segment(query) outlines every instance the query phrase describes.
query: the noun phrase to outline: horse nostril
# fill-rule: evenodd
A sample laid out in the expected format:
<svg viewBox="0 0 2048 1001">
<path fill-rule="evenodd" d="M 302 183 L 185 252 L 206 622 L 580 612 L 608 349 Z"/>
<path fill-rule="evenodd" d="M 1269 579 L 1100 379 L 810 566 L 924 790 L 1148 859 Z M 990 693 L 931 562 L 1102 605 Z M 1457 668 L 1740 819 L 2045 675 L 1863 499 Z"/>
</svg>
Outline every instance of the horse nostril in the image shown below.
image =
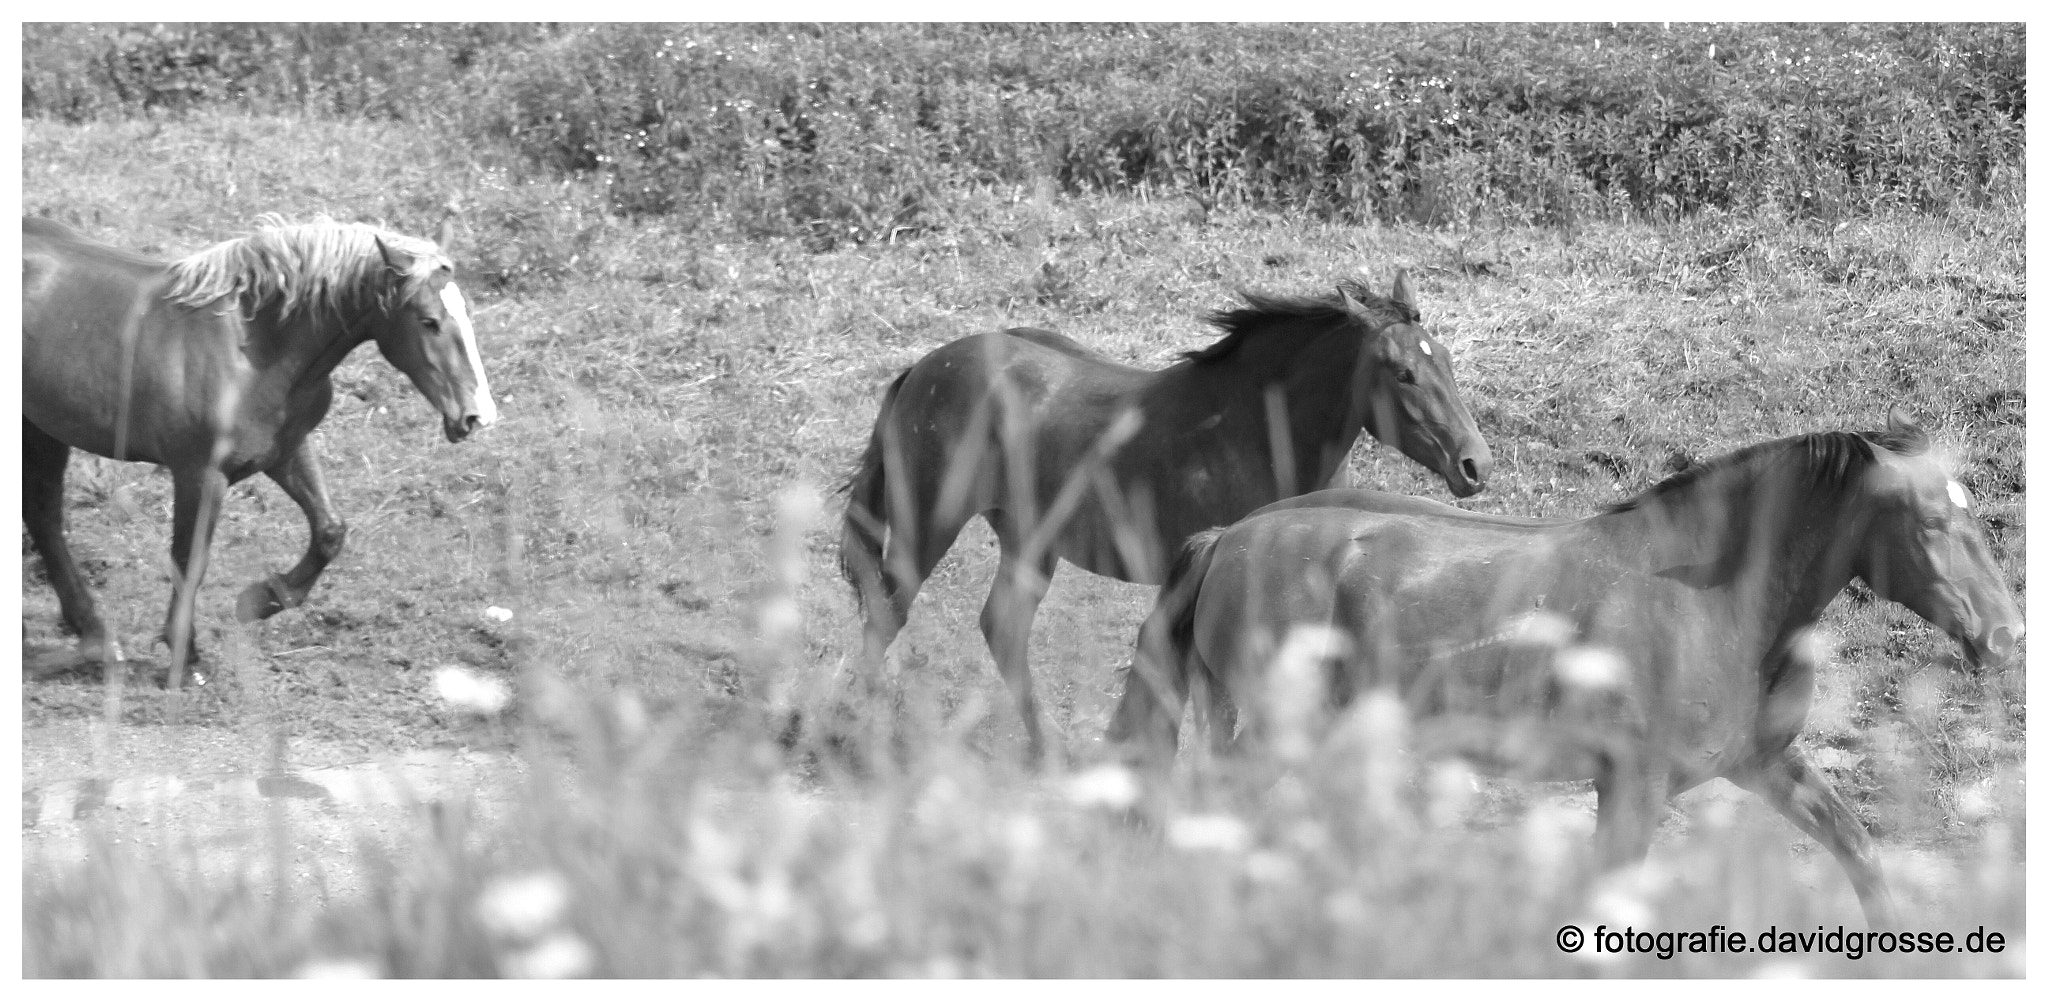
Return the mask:
<svg viewBox="0 0 2048 1001">
<path fill-rule="evenodd" d="M 1470 458 L 1461 459 L 1460 468 L 1467 481 L 1476 485 L 1481 482 L 1481 475 L 1475 461 Z"/>
<path fill-rule="evenodd" d="M 2024 632 L 2024 627 L 2001 626 L 1993 628 L 1990 637 L 1990 647 L 1991 651 L 2002 656 L 2015 651 Z"/>
<path fill-rule="evenodd" d="M 473 414 L 463 416 L 461 424 L 464 433 L 467 434 L 473 433 L 482 427 L 482 421 L 480 416 Z"/>
</svg>

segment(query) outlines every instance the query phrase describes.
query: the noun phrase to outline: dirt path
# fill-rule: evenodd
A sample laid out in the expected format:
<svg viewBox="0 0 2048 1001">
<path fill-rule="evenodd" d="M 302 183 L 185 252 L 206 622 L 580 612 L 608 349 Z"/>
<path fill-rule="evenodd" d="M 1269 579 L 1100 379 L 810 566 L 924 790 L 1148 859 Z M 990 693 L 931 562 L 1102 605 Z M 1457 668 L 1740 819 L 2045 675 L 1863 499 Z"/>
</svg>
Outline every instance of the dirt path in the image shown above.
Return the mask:
<svg viewBox="0 0 2048 1001">
<path fill-rule="evenodd" d="M 23 876 L 81 863 L 93 852 L 132 849 L 138 857 L 185 865 L 196 880 L 247 879 L 257 886 L 275 887 L 281 869 L 288 891 L 330 901 L 349 899 L 362 889 L 360 857 L 369 848 L 397 854 L 429 829 L 433 805 L 461 799 L 481 825 L 494 823 L 510 805 L 525 766 L 510 755 L 452 751 L 417 752 L 371 761 L 345 759 L 352 752 L 311 741 L 291 741 L 283 772 L 270 767 L 276 752 L 260 737 L 207 727 L 121 727 L 108 733 L 97 723 L 69 722 L 24 728 L 23 737 Z"/>
</svg>

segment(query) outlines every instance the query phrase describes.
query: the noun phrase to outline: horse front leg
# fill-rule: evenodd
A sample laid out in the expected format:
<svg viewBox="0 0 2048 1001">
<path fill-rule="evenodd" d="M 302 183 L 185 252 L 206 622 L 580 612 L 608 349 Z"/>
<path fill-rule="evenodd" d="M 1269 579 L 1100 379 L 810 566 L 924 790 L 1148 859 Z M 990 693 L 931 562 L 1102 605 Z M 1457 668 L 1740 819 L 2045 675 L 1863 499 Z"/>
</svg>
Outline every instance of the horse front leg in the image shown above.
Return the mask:
<svg viewBox="0 0 2048 1001">
<path fill-rule="evenodd" d="M 1761 796 L 1803 832 L 1825 847 L 1846 870 L 1872 929 L 1898 929 L 1896 909 L 1880 867 L 1872 840 L 1857 817 L 1828 781 L 1807 762 L 1799 748 L 1789 747 L 1728 778 L 1738 785 Z"/>
<path fill-rule="evenodd" d="M 111 663 L 123 659 L 119 646 L 108 634 L 91 593 L 68 548 L 63 500 L 64 480 L 71 448 L 24 420 L 23 515 L 26 530 L 43 561 L 45 573 L 58 600 L 65 624 L 79 637 L 77 652 L 89 663 Z"/>
<path fill-rule="evenodd" d="M 209 560 L 212 537 L 226 493 L 227 479 L 219 469 L 210 465 L 200 468 L 173 469 L 174 493 L 174 521 L 171 548 L 174 588 L 162 638 L 172 651 L 169 684 L 173 688 L 183 685 L 187 663 L 194 667 L 195 678 L 203 684 L 204 676 L 197 671 L 196 602 Z"/>
<path fill-rule="evenodd" d="M 1608 742 L 1604 766 L 1594 779 L 1597 807 L 1594 841 L 1596 866 L 1603 872 L 1612 872 L 1640 862 L 1647 856 L 1654 833 L 1666 809 L 1671 784 L 1668 766 L 1636 740 Z M 1616 748 L 1617 743 L 1631 746 Z"/>
<path fill-rule="evenodd" d="M 980 624 L 1000 674 L 1017 702 L 1027 737 L 1029 759 L 1033 765 L 1044 764 L 1047 752 L 1028 662 L 1028 644 L 1031 623 L 1056 571 L 1058 556 L 1048 552 L 1031 559 L 1023 556 L 1008 518 L 992 513 L 989 521 L 996 527 L 1002 553 L 994 582 L 980 617 Z"/>
<path fill-rule="evenodd" d="M 237 621 L 248 624 L 303 604 L 315 582 L 344 547 L 348 527 L 334 510 L 325 485 L 318 457 L 309 437 L 265 473 L 299 506 L 308 521 L 309 547 L 296 565 L 282 575 L 273 574 L 246 587 L 239 595 L 236 609 Z"/>
</svg>

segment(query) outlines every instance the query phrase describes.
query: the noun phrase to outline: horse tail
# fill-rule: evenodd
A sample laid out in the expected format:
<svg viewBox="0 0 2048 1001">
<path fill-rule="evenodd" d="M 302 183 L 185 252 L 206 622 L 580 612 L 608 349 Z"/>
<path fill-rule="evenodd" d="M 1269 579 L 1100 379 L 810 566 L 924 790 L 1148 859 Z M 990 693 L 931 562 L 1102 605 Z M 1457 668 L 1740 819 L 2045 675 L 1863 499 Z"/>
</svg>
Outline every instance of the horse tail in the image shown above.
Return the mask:
<svg viewBox="0 0 2048 1001">
<path fill-rule="evenodd" d="M 1178 744 L 1178 726 L 1185 698 L 1201 669 L 1194 648 L 1195 612 L 1199 593 L 1223 529 L 1217 528 L 1195 534 L 1181 547 L 1160 590 L 1154 609 L 1140 629 L 1137 654 L 1126 677 L 1124 691 L 1111 719 L 1104 739 L 1118 746 L 1138 742 L 1140 753 L 1156 754 L 1170 761 Z"/>
<path fill-rule="evenodd" d="M 889 522 L 887 473 L 884 434 L 890 424 L 896 398 L 910 370 L 906 368 L 886 389 L 877 420 L 856 470 L 840 490 L 848 495 L 844 516 L 839 559 L 842 574 L 855 591 L 856 599 L 864 603 L 871 593 L 886 599 L 892 598 L 894 586 L 888 574 L 884 572 L 882 558 Z"/>
<path fill-rule="evenodd" d="M 1168 648 L 1175 664 L 1180 665 L 1183 672 L 1194 662 L 1195 611 L 1202 583 L 1210 568 L 1217 542 L 1225 529 L 1218 526 L 1195 534 L 1185 543 L 1169 571 L 1161 592 L 1161 607 L 1171 609 L 1171 617 L 1167 625 Z M 1192 679 L 1182 677 L 1183 684 Z"/>
</svg>

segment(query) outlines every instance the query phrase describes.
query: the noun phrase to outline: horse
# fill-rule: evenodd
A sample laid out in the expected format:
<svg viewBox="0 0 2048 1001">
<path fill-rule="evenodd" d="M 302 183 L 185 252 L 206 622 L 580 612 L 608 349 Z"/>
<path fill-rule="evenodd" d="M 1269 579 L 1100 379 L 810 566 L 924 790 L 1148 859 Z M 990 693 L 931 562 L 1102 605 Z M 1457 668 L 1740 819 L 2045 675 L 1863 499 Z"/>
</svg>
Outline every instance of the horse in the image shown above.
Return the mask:
<svg viewBox="0 0 2048 1001">
<path fill-rule="evenodd" d="M 1806 723 L 1822 648 L 1810 630 L 1830 601 L 1856 577 L 1953 637 L 1972 665 L 2011 663 L 2025 631 L 2022 617 L 1970 511 L 1967 491 L 1947 474 L 1923 430 L 1895 407 L 1882 431 L 1817 433 L 1765 442 L 1695 465 L 1587 519 L 1558 521 L 1477 515 L 1426 500 L 1364 491 L 1334 491 L 1274 504 L 1229 527 L 1196 535 L 1178 557 L 1147 625 L 1106 739 L 1141 758 L 1172 759 L 1185 694 L 1210 688 L 1211 735 L 1228 748 L 1270 740 L 1273 722 L 1250 710 L 1233 742 L 1238 705 L 1254 708 L 1262 676 L 1292 629 L 1306 626 L 1334 703 L 1375 688 L 1397 694 L 1415 721 L 1418 751 L 1462 756 L 1494 774 L 1541 780 L 1591 779 L 1597 792 L 1596 861 L 1609 870 L 1643 859 L 1667 799 L 1717 776 L 1761 795 L 1844 866 L 1872 925 L 1896 927 L 1894 909 L 1867 832 L 1830 784 L 1793 743 Z"/>
<path fill-rule="evenodd" d="M 1245 305 L 1207 317 L 1225 335 L 1160 372 L 1120 365 L 1059 334 L 1029 327 L 966 337 L 933 350 L 890 382 L 860 464 L 847 485 L 840 563 L 864 615 L 864 662 L 878 667 L 927 577 L 969 520 L 981 514 L 1000 541 L 1000 564 L 979 621 L 986 641 L 1021 714 L 1032 760 L 1043 758 L 1044 744 L 1027 659 L 1029 628 L 1061 558 L 1096 574 L 1136 583 L 1158 584 L 1173 547 L 1198 530 L 1230 522 L 1272 500 L 1319 488 L 1336 476 L 1362 429 L 1437 473 L 1461 498 L 1482 490 L 1491 467 L 1490 452 L 1456 390 L 1449 349 L 1426 330 L 1404 273 L 1385 298 L 1348 279 L 1325 295 L 1291 298 L 1244 293 Z"/>
<path fill-rule="evenodd" d="M 346 525 L 332 508 L 310 434 L 332 401 L 331 372 L 354 348 L 371 340 L 439 412 L 446 440 L 459 443 L 497 417 L 464 296 L 453 280 L 452 262 L 434 243 L 365 225 L 320 221 L 299 226 L 265 215 L 253 232 L 167 263 L 90 240 L 54 220 L 23 219 L 24 521 L 84 661 L 92 664 L 123 660 L 68 549 L 62 487 L 71 450 L 165 466 L 173 477 L 172 598 L 161 638 L 172 650 L 171 682 L 181 684 L 188 661 L 199 673 L 192 604 L 206 569 L 212 532 L 228 485 L 263 472 L 301 508 L 309 524 L 309 546 L 295 567 L 251 584 L 237 596 L 237 619 L 248 623 L 300 604 L 345 543 Z"/>
</svg>

